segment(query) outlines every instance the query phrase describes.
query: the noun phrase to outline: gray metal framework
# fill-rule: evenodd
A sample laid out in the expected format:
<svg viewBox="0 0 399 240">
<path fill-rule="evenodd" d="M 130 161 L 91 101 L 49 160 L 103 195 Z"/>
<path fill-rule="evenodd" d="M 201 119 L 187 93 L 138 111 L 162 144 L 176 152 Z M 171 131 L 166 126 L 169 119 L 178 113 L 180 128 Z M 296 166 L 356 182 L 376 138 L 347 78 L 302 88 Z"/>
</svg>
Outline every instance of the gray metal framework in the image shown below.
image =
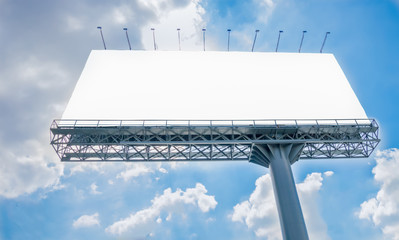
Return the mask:
<svg viewBox="0 0 399 240">
<path fill-rule="evenodd" d="M 258 147 L 270 144 L 301 144 L 303 148 L 298 157 L 302 159 L 344 158 L 364 158 L 369 156 L 379 143 L 377 122 L 373 119 L 325 119 L 321 120 L 54 120 L 51 126 L 51 143 L 58 155 L 62 161 L 204 161 L 245 160 L 268 167 L 270 163 Z M 299 158 L 294 158 L 291 164 Z"/>
<path fill-rule="evenodd" d="M 378 137 L 378 123 L 373 119 L 335 119 L 333 120 L 54 120 L 51 126 L 51 143 L 61 160 L 66 162 L 109 161 L 207 161 L 246 160 L 270 168 L 275 196 L 284 240 L 309 240 L 290 165 L 299 159 L 348 158 L 362 158 L 370 156 L 380 141 Z"/>
</svg>

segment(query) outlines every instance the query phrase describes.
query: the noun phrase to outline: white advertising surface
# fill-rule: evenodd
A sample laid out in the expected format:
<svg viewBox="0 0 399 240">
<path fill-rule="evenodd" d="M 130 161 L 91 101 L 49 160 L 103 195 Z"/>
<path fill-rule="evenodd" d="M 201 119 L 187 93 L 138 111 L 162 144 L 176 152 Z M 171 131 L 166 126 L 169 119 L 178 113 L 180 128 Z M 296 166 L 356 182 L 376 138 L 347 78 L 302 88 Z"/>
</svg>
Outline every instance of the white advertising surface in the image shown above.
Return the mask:
<svg viewBox="0 0 399 240">
<path fill-rule="evenodd" d="M 332 54 L 236 52 L 207 52 L 161 51 L 93 50 L 89 57 L 61 119 L 90 119 L 95 120 L 106 119 L 123 120 L 132 119 L 145 120 L 149 119 L 192 120 L 207 119 L 211 120 L 303 119 L 351 119 L 368 118 L 335 58 Z"/>
</svg>

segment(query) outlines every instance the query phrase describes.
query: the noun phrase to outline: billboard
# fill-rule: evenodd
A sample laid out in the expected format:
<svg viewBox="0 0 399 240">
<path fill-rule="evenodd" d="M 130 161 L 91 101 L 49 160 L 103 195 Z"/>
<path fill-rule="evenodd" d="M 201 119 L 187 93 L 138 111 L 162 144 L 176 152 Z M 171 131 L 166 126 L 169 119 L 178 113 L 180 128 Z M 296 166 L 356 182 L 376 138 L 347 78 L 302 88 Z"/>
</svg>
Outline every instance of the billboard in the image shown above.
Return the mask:
<svg viewBox="0 0 399 240">
<path fill-rule="evenodd" d="M 214 52 L 154 51 L 102 50 L 92 50 L 63 115 L 61 119 L 89 119 L 93 120 L 106 119 L 122 120 L 127 119 L 168 119 L 172 120 L 187 119 L 237 120 L 246 119 L 358 119 L 368 118 L 333 54 L 297 53 L 244 52 Z"/>
</svg>

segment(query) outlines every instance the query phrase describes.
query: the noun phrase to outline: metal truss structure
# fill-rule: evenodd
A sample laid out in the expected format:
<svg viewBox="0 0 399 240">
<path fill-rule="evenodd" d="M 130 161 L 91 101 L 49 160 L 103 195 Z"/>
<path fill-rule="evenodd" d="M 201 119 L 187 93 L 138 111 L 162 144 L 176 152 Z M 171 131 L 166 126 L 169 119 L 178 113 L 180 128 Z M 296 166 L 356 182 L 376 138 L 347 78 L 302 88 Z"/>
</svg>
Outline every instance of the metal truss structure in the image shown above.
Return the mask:
<svg viewBox="0 0 399 240">
<path fill-rule="evenodd" d="M 54 120 L 51 126 L 51 143 L 58 155 L 62 161 L 205 161 L 245 160 L 268 167 L 269 163 L 259 147 L 271 144 L 296 144 L 303 147 L 298 156 L 292 160 L 291 164 L 299 158 L 304 159 L 343 158 L 364 158 L 369 156 L 379 143 L 377 122 L 373 119 L 335 119 L 333 120 L 230 120 L 226 121 L 218 120 L 101 120 Z"/>
<path fill-rule="evenodd" d="M 246 160 L 270 168 L 274 191 L 284 240 L 292 239 L 309 240 L 290 165 L 299 159 L 346 158 L 359 158 L 368 157 L 379 143 L 377 122 L 373 119 L 352 119 L 350 120 L 232 120 L 228 121 L 216 120 L 183 121 L 175 120 L 54 120 L 51 126 L 51 143 L 61 160 L 69 162 L 106 161 L 149 161 L 233 161 Z"/>
</svg>

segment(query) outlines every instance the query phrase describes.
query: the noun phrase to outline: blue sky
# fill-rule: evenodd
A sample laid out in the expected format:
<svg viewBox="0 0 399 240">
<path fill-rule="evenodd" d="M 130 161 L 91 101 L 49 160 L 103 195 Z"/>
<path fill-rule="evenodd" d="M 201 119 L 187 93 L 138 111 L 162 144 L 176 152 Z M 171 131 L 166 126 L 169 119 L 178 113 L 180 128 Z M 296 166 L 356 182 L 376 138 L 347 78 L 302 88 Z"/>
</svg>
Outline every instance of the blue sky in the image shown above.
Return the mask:
<svg viewBox="0 0 399 240">
<path fill-rule="evenodd" d="M 61 116 L 91 50 L 103 48 L 97 26 L 102 26 L 108 49 L 127 49 L 127 44 L 122 27 L 128 27 L 133 49 L 152 50 L 151 27 L 155 27 L 159 50 L 178 50 L 176 27 L 182 28 L 182 50 L 202 50 L 201 29 L 207 27 L 207 50 L 224 51 L 227 47 L 227 28 L 232 28 L 231 51 L 250 51 L 255 29 L 260 30 L 254 51 L 274 51 L 279 30 L 283 30 L 279 50 L 285 52 L 297 52 L 302 31 L 307 29 L 302 52 L 319 52 L 326 31 L 331 31 L 323 51 L 335 55 L 369 117 L 376 118 L 380 125 L 381 142 L 376 152 L 368 159 L 314 160 L 299 161 L 292 166 L 309 233 L 313 239 L 399 239 L 399 152 L 398 148 L 399 138 L 398 110 L 399 102 L 399 1 L 345 0 L 316 0 L 188 1 L 184 0 L 144 1 L 20 1 L 0 0 L 0 239 L 281 239 L 280 230 L 268 170 L 250 163 L 122 164 L 73 164 L 61 163 L 49 144 L 49 127 L 52 120 Z"/>
</svg>

